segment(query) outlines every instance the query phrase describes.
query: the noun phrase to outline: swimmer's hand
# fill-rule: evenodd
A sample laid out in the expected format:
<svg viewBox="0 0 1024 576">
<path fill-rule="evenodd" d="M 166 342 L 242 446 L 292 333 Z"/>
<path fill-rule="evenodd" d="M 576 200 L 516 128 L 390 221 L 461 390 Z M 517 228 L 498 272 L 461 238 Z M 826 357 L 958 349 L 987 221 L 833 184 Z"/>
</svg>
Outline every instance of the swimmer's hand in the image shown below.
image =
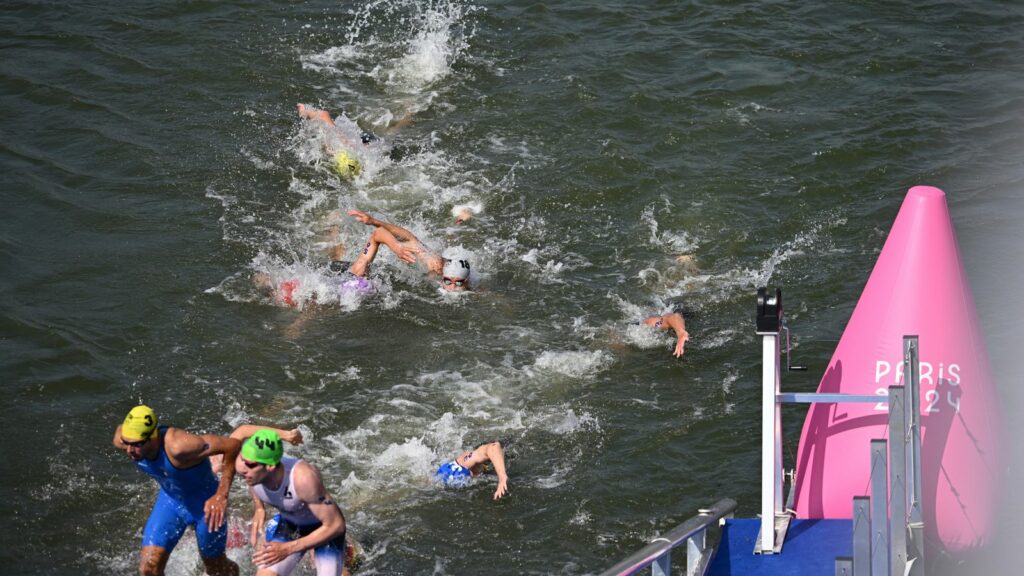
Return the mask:
<svg viewBox="0 0 1024 576">
<path fill-rule="evenodd" d="M 493 496 L 493 500 L 497 500 L 501 498 L 507 494 L 507 479 L 499 479 L 497 488 L 495 491 Z"/>
<path fill-rule="evenodd" d="M 354 209 L 348 211 L 348 215 L 351 216 L 358 221 L 366 225 L 377 225 L 373 217 L 363 212 Z"/>
<path fill-rule="evenodd" d="M 684 353 L 684 347 L 686 342 L 689 338 L 688 332 L 684 331 L 681 336 L 678 337 L 677 341 L 673 355 L 677 358 L 681 357 Z"/>
<path fill-rule="evenodd" d="M 291 430 L 285 431 L 280 435 L 281 439 L 293 445 L 299 445 L 303 443 L 303 438 L 302 434 L 300 430 L 296 428 Z"/>
<path fill-rule="evenodd" d="M 274 565 L 283 560 L 293 553 L 299 551 L 293 545 L 295 541 L 285 543 L 281 542 L 272 541 L 266 543 L 257 551 L 253 555 L 253 563 L 261 567 L 266 567 Z"/>
<path fill-rule="evenodd" d="M 418 251 L 403 244 L 399 244 L 399 245 L 392 247 L 395 254 L 403 261 L 411 264 L 416 262 L 417 258 L 416 256 Z"/>
<path fill-rule="evenodd" d="M 208 499 L 204 505 L 204 514 L 207 527 L 210 532 L 214 532 L 220 528 L 226 520 L 227 497 L 218 493 Z"/>
</svg>

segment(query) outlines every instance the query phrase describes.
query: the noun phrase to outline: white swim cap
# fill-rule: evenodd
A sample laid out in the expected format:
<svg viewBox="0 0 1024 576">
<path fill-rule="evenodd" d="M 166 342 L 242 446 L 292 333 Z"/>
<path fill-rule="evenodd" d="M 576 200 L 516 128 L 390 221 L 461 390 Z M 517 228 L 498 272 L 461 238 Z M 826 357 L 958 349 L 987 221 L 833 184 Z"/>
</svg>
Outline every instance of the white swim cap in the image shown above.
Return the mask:
<svg viewBox="0 0 1024 576">
<path fill-rule="evenodd" d="M 442 273 L 443 277 L 458 280 L 462 280 L 468 278 L 470 274 L 470 265 L 468 260 L 463 259 L 457 260 L 449 259 L 445 259 Z"/>
</svg>

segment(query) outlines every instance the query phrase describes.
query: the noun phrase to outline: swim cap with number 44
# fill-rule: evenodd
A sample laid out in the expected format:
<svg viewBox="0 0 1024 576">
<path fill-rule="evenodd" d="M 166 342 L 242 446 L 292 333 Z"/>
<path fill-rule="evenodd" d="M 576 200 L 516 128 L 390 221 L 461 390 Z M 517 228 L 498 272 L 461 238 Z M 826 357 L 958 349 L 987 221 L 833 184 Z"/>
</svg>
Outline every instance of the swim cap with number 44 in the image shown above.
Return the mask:
<svg viewBox="0 0 1024 576">
<path fill-rule="evenodd" d="M 249 461 L 272 466 L 277 465 L 281 460 L 283 453 L 283 442 L 277 433 L 268 429 L 263 429 L 258 431 L 246 440 L 242 447 L 241 452 L 242 458 Z"/>
</svg>

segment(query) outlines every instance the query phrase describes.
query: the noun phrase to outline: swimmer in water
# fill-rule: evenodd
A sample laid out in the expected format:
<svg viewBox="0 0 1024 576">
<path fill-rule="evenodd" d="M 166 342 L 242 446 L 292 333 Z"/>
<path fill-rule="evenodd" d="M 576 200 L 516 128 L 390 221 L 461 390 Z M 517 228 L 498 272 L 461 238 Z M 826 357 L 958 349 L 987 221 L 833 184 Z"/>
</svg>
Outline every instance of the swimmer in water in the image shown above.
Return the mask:
<svg viewBox="0 0 1024 576">
<path fill-rule="evenodd" d="M 359 176 L 362 172 L 362 164 L 358 157 L 360 151 L 367 147 L 381 144 L 380 138 L 372 132 L 360 130 L 354 122 L 348 120 L 352 125 L 352 130 L 346 131 L 337 125 L 338 118 L 332 119 L 329 112 L 299 103 L 297 107 L 298 113 L 301 118 L 310 120 L 318 123 L 328 130 L 330 141 L 325 143 L 325 148 L 332 159 L 332 169 L 344 178 L 349 179 Z M 388 127 L 387 132 L 393 132 L 412 123 L 412 113 L 408 114 Z M 356 131 L 359 131 L 358 144 L 354 139 Z"/>
<path fill-rule="evenodd" d="M 454 292 L 470 291 L 470 262 L 465 259 L 446 259 L 428 250 L 415 235 L 401 227 L 376 218 L 357 210 L 351 210 L 347 213 L 360 222 L 375 228 L 361 254 L 351 265 L 350 272 L 358 276 L 364 275 L 375 258 L 381 244 L 387 246 L 401 260 L 412 265 L 421 257 L 429 273 L 440 275 L 441 285 L 444 290 Z"/>
<path fill-rule="evenodd" d="M 492 498 L 496 501 L 507 494 L 507 477 L 504 452 L 500 442 L 496 441 L 479 445 L 475 449 L 463 452 L 454 459 L 441 465 L 435 473 L 435 478 L 445 486 L 458 487 L 468 485 L 472 479 L 486 471 L 487 464 L 490 463 L 498 477 L 498 484 Z"/>
<path fill-rule="evenodd" d="M 684 316 L 676 311 L 671 313 L 659 316 L 651 316 L 641 321 L 641 324 L 657 330 L 664 330 L 673 329 L 676 335 L 677 341 L 672 355 L 678 358 L 684 354 L 684 348 L 685 344 L 689 339 L 689 335 L 686 329 Z"/>
<path fill-rule="evenodd" d="M 141 405 L 132 409 L 115 431 L 112 442 L 115 447 L 126 452 L 140 470 L 154 479 L 161 488 L 143 532 L 139 573 L 143 575 L 163 575 L 170 555 L 188 526 L 193 527 L 205 571 L 212 576 L 238 576 L 239 567 L 226 557 L 228 496 L 235 471 L 235 459 L 241 448 L 240 440 L 210 434 L 196 435 L 177 428 L 158 425 L 157 415 L 149 406 Z M 223 465 L 219 481 L 211 467 L 211 457 L 223 456 L 229 464 Z"/>
<path fill-rule="evenodd" d="M 336 222 L 327 231 L 329 237 L 332 241 L 327 251 L 328 258 L 326 262 L 315 269 L 316 275 L 321 276 L 322 285 L 304 291 L 300 278 L 294 277 L 283 279 L 277 279 L 265 272 L 259 272 L 253 275 L 253 282 L 263 295 L 284 306 L 295 307 L 305 303 L 329 302 L 335 298 L 352 294 L 360 296 L 368 296 L 376 293 L 376 285 L 367 277 L 369 266 L 360 266 L 358 274 L 352 269 L 353 261 L 345 259 L 345 246 L 338 240 L 339 230 Z M 335 221 L 340 217 L 337 212 L 332 212 L 330 218 Z M 325 288 L 327 293 L 319 293 L 314 290 Z"/>
</svg>

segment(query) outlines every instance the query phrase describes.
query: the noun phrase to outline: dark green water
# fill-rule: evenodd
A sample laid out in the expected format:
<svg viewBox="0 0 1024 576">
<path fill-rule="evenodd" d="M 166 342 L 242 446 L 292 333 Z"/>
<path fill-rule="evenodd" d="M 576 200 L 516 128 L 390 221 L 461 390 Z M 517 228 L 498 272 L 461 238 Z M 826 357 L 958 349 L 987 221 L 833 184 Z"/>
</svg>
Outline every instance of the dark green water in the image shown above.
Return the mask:
<svg viewBox="0 0 1024 576">
<path fill-rule="evenodd" d="M 225 433 L 250 420 L 302 426 L 309 443 L 294 452 L 318 465 L 368 551 L 365 574 L 580 574 L 597 572 L 720 497 L 735 497 L 744 516 L 758 509 L 759 354 L 753 328 L 754 290 L 765 283 L 783 286 L 798 359 L 812 370 L 784 382 L 789 389 L 813 390 L 864 284 L 907 187 L 926 183 L 946 190 L 1010 421 L 1023 402 L 1018 370 L 1024 167 L 1024 7 L 1011 1 L 808 4 L 803 2 L 480 3 L 458 2 L 10 2 L 0 8 L 0 175 L 4 215 L 0 236 L 0 371 L 4 393 L 0 561 L 4 574 L 129 574 L 155 489 L 109 442 L 114 428 L 135 402 L 150 403 L 167 423 L 201 432 Z M 455 247 L 474 261 L 482 291 L 454 299 L 387 254 L 377 267 L 380 296 L 298 312 L 263 300 L 248 280 L 258 272 L 316 282 L 329 212 L 364 209 L 406 225 L 435 247 Z M 325 168 L 321 137 L 295 115 L 298 101 L 341 112 L 370 129 L 412 112 L 414 124 L 387 138 L 400 152 L 395 160 L 373 156 L 356 182 L 342 181 Z M 433 467 L 472 443 L 498 438 L 514 439 L 509 497 L 494 504 L 492 479 L 463 491 L 442 491 L 428 479 Z M 681 300 L 694 312 L 684 359 L 670 357 L 672 342 L 629 323 Z M 1001 519 L 997 544 L 1009 549 L 1024 531 L 1017 499 Z M 170 562 L 171 574 L 200 574 L 194 541 L 187 535 Z M 339 235 L 354 256 L 368 229 L 346 221 Z M 481 211 L 467 226 L 453 225 L 452 207 L 469 204 Z M 233 493 L 234 515 L 247 520 L 252 508 L 240 483 Z M 803 414 L 786 412 L 790 458 Z M 1024 482 L 1018 458 L 1006 464 L 1009 484 Z M 679 254 L 694 255 L 696 270 L 674 263 Z M 247 549 L 231 553 L 251 575 Z"/>
</svg>

